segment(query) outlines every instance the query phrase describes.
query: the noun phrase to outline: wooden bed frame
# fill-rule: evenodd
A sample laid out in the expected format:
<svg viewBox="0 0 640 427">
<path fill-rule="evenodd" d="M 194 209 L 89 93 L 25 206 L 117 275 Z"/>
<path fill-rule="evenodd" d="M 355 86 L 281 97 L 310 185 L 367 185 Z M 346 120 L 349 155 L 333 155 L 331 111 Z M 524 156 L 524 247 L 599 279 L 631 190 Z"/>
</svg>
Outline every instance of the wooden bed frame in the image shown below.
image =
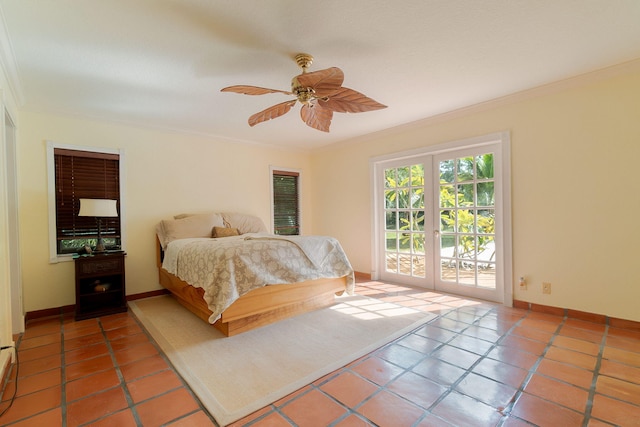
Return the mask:
<svg viewBox="0 0 640 427">
<path fill-rule="evenodd" d="M 292 284 L 280 284 L 270 285 L 255 289 L 242 296 L 223 312 L 220 319 L 212 325 L 227 336 L 231 336 L 287 318 L 324 307 L 332 305 L 336 296 L 341 294 L 346 290 L 347 277 L 332 279 L 320 279 Z M 194 287 L 162 268 L 163 253 L 159 241 L 157 241 L 157 264 L 159 271 L 159 281 L 177 300 L 181 304 L 206 322 L 211 314 L 203 297 L 204 289 Z"/>
</svg>

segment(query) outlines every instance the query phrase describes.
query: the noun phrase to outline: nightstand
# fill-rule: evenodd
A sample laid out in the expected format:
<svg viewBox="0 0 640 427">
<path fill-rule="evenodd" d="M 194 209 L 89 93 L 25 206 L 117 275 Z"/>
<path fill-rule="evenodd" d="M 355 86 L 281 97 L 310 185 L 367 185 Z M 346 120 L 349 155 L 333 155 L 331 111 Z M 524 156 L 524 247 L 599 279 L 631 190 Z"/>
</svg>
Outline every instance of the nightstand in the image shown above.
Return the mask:
<svg viewBox="0 0 640 427">
<path fill-rule="evenodd" d="M 91 255 L 80 255 L 75 257 L 76 307 L 75 319 L 79 320 L 127 311 L 125 288 L 125 252 L 118 251 Z"/>
</svg>

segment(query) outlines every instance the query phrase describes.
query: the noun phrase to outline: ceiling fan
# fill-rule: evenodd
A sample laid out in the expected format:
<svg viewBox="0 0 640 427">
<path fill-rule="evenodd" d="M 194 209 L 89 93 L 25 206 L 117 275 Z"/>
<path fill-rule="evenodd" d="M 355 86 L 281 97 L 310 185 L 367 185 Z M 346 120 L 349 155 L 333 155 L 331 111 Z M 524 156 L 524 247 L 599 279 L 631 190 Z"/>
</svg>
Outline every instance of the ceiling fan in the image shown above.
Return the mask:
<svg viewBox="0 0 640 427">
<path fill-rule="evenodd" d="M 328 132 L 334 112 L 347 113 L 354 113 L 370 111 L 386 108 L 386 106 L 352 89 L 341 86 L 345 77 L 341 69 L 333 67 L 313 72 L 307 72 L 313 60 L 313 56 L 302 53 L 295 56 L 296 63 L 302 70 L 302 74 L 295 76 L 291 82 L 291 91 L 278 90 L 246 85 L 231 86 L 221 89 L 222 92 L 232 92 L 249 95 L 261 95 L 271 93 L 281 93 L 294 96 L 295 99 L 274 105 L 251 116 L 248 120 L 250 126 L 279 117 L 287 113 L 298 101 L 302 104 L 301 111 L 301 118 L 309 126 L 321 131 Z"/>
</svg>

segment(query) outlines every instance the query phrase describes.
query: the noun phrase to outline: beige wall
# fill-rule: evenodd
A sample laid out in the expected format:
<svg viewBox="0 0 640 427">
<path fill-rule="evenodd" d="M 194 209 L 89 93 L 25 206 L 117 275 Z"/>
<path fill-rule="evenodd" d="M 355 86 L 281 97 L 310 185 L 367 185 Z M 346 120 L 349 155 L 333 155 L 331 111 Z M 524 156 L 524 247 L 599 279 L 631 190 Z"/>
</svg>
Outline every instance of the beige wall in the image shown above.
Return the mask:
<svg viewBox="0 0 640 427">
<path fill-rule="evenodd" d="M 149 130 L 83 119 L 22 111 L 18 137 L 19 144 L 20 212 L 24 297 L 26 312 L 75 304 L 73 262 L 49 263 L 48 243 L 46 140 L 73 145 L 124 149 L 125 186 L 122 198 L 125 209 L 123 221 L 126 232 L 124 248 L 127 252 L 126 268 L 127 294 L 135 294 L 159 289 L 155 259 L 155 225 L 161 220 L 182 212 L 217 211 L 236 211 L 258 215 L 269 227 L 270 217 L 270 165 L 301 169 L 303 173 L 303 193 L 308 195 L 312 179 L 305 173 L 309 168 L 309 155 L 301 152 L 290 152 L 247 144 L 234 144 L 205 137 Z M 303 221 L 311 222 L 311 197 L 302 197 Z"/>
<path fill-rule="evenodd" d="M 609 69 L 605 78 L 602 73 L 558 84 L 446 117 L 424 121 L 421 125 L 388 131 L 368 139 L 326 149 L 314 154 L 312 161 L 315 233 L 333 235 L 340 240 L 356 271 L 371 272 L 371 193 L 369 163 L 371 157 L 503 131 L 511 131 L 511 147 L 513 244 L 513 279 L 525 275 L 529 284 L 527 292 L 514 289 L 514 299 L 640 321 L 640 273 L 637 267 L 640 237 L 638 218 L 640 214 L 640 173 L 637 166 L 640 158 L 640 71 L 637 65 L 625 68 L 621 76 Z M 543 281 L 552 283 L 552 295 L 543 295 L 540 289 Z"/>
</svg>

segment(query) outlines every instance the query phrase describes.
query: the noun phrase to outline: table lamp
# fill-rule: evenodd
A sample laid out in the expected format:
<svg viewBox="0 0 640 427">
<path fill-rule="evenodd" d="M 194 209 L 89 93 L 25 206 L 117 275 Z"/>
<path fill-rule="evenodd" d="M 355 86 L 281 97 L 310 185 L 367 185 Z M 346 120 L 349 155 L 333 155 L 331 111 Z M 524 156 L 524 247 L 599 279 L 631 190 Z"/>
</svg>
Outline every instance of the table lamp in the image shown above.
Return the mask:
<svg viewBox="0 0 640 427">
<path fill-rule="evenodd" d="M 116 207 L 117 200 L 105 199 L 88 199 L 80 198 L 80 208 L 78 216 L 87 217 L 95 217 L 98 225 L 98 238 L 95 250 L 95 252 L 104 252 L 105 248 L 101 233 L 101 219 L 108 217 L 117 217 L 118 215 Z"/>
</svg>

